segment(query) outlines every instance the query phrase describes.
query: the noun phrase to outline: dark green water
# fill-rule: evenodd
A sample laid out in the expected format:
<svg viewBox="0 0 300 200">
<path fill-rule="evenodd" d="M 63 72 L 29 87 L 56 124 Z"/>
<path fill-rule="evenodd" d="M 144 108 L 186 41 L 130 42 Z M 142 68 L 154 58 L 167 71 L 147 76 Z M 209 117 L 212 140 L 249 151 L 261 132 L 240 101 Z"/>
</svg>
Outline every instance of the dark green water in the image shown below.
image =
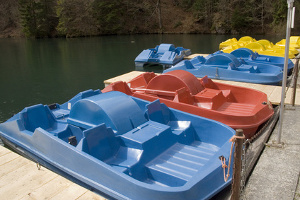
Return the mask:
<svg viewBox="0 0 300 200">
<path fill-rule="evenodd" d="M 0 39 L 0 122 L 4 122 L 14 114 L 22 110 L 24 107 L 40 103 L 44 104 L 59 103 L 63 103 L 75 95 L 79 92 L 89 89 L 103 89 L 104 86 L 103 81 L 110 78 L 135 70 L 134 59 L 143 49 L 152 48 L 161 43 L 169 43 L 191 49 L 192 53 L 212 53 L 218 50 L 219 43 L 229 38 L 235 37 L 239 38 L 239 36 L 223 35 L 199 35 L 175 34 L 173 35 L 141 35 L 119 36 L 109 36 L 89 38 L 63 39 L 41 39 L 37 40 L 21 39 Z M 258 39 L 266 38 L 275 43 L 284 37 L 280 36 L 275 37 L 252 36 Z"/>
</svg>

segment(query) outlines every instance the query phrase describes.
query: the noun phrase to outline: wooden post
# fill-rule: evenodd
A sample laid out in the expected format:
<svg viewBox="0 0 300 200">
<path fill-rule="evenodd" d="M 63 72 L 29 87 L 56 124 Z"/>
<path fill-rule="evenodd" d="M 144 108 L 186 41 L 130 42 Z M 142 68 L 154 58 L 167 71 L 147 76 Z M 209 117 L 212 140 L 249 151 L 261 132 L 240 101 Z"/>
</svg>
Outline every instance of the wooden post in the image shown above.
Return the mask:
<svg viewBox="0 0 300 200">
<path fill-rule="evenodd" d="M 240 198 L 240 193 L 241 177 L 242 157 L 243 139 L 237 138 L 236 139 L 235 144 L 234 159 L 233 174 L 232 183 L 232 187 L 231 200 L 239 200 Z M 241 129 L 237 129 L 236 132 L 236 136 L 240 137 L 243 136 L 243 130 Z"/>
<path fill-rule="evenodd" d="M 296 88 L 297 88 L 297 81 L 299 69 L 299 59 L 297 55 L 296 60 L 294 67 L 294 71 L 295 69 L 294 73 L 293 88 L 293 93 L 291 101 L 292 106 L 295 106 Z"/>
</svg>

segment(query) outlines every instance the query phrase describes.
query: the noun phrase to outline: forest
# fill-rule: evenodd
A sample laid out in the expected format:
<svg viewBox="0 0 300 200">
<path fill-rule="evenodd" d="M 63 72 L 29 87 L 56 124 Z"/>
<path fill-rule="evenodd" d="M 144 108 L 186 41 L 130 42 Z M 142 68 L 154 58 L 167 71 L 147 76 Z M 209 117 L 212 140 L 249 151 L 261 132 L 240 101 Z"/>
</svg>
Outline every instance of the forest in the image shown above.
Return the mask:
<svg viewBox="0 0 300 200">
<path fill-rule="evenodd" d="M 30 37 L 34 38 L 53 37 L 76 37 L 119 34 L 137 34 L 160 33 L 196 33 L 219 34 L 285 34 L 287 10 L 287 0 L 173 0 L 9 0 L 11 1 L 0 0 L 0 37 Z M 292 31 L 292 35 L 299 35 L 300 29 L 297 23 L 300 19 L 300 0 L 295 0 L 294 5 L 296 8 L 295 27 Z"/>
</svg>

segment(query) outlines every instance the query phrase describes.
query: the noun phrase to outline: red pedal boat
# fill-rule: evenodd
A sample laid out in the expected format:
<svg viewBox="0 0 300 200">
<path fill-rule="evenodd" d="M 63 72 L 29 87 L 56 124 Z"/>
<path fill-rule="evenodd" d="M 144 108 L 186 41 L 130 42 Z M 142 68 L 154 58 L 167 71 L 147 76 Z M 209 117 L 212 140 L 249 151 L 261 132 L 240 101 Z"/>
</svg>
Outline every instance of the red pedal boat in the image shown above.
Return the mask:
<svg viewBox="0 0 300 200">
<path fill-rule="evenodd" d="M 268 120 L 274 113 L 271 103 L 269 102 L 265 93 L 252 89 L 229 85 L 221 83 L 217 83 L 206 77 L 198 79 L 192 74 L 186 71 L 180 70 L 177 70 L 158 75 L 152 72 L 143 73 L 127 83 L 120 81 L 111 84 L 105 88 L 101 92 L 118 91 L 149 101 L 153 101 L 157 99 L 168 106 L 186 112 L 219 121 L 235 129 L 243 129 L 246 138 L 251 138 L 256 132 L 259 126 Z"/>
</svg>

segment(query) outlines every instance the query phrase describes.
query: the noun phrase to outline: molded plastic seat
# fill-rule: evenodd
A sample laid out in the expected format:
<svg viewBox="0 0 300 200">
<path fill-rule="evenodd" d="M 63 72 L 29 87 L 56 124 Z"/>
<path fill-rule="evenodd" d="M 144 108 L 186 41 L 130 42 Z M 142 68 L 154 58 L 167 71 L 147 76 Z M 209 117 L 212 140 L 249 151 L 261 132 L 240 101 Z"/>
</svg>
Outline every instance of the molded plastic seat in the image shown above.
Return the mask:
<svg viewBox="0 0 300 200">
<path fill-rule="evenodd" d="M 34 132 L 36 128 L 41 128 L 48 131 L 52 131 L 52 130 L 56 129 L 56 122 L 55 118 L 48 107 L 41 104 L 40 104 L 25 108 L 20 114 L 21 119 L 24 121 L 24 125 L 25 129 L 29 131 Z"/>
<path fill-rule="evenodd" d="M 106 127 L 105 124 L 101 124 L 91 129 L 84 131 L 84 137 L 80 144 L 79 143 L 78 148 L 80 148 L 85 152 L 103 161 L 104 161 L 113 157 L 117 152 L 120 146 L 120 144 L 118 140 L 115 136 L 112 130 L 112 129 Z"/>
</svg>

